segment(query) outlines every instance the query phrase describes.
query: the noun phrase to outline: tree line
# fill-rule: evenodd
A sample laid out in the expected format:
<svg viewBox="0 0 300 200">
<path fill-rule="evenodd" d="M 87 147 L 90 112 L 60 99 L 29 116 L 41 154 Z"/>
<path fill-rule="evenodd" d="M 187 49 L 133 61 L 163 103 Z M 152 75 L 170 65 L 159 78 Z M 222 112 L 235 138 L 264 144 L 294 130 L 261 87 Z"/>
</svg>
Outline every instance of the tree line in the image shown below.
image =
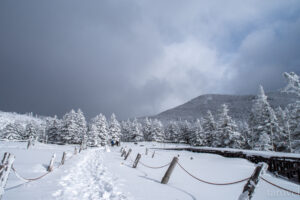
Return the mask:
<svg viewBox="0 0 300 200">
<path fill-rule="evenodd" d="M 300 101 L 296 101 L 285 108 L 280 107 L 273 109 L 270 105 L 267 97 L 262 86 L 260 86 L 259 91 L 253 103 L 249 119 L 249 121 L 240 121 L 236 122 L 229 114 L 229 109 L 227 105 L 223 104 L 215 116 L 208 110 L 205 116 L 192 122 L 186 121 L 171 121 L 166 124 L 157 119 L 146 118 L 142 120 L 135 119 L 119 122 L 113 113 L 108 121 L 102 113 L 98 115 L 87 122 L 83 113 L 80 109 L 76 111 L 72 110 L 64 115 L 62 119 L 55 118 L 47 118 L 42 124 L 38 124 L 33 121 L 28 122 L 25 127 L 21 124 L 17 122 L 10 123 L 2 130 L 1 139 L 16 140 L 37 140 L 43 142 L 65 144 L 78 144 L 84 141 L 91 146 L 103 146 L 113 141 L 137 142 L 148 141 L 179 143 L 189 144 L 195 146 L 221 147 L 243 149 L 265 150 L 270 151 L 293 152 L 300 153 Z M 288 83 L 282 92 L 296 93 L 300 97 L 300 80 L 298 74 L 292 73 L 284 73 L 284 77 L 287 79 Z"/>
</svg>

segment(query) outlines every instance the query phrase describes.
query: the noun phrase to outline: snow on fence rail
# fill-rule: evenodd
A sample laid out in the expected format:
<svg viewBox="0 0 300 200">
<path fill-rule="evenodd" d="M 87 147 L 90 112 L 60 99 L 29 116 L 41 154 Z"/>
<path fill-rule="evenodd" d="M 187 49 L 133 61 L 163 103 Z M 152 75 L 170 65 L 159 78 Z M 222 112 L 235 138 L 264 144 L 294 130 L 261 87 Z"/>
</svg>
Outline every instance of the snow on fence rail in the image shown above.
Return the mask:
<svg viewBox="0 0 300 200">
<path fill-rule="evenodd" d="M 255 188 L 259 181 L 261 179 L 267 183 L 277 188 L 285 191 L 295 195 L 300 195 L 300 193 L 287 189 L 271 182 L 262 176 L 266 170 L 270 168 L 266 162 L 258 162 L 261 156 L 255 158 L 256 163 L 256 167 L 253 173 L 250 177 L 243 178 L 239 180 L 230 182 L 218 183 L 211 182 L 197 177 L 187 170 L 179 161 L 179 157 L 174 157 L 171 162 L 160 166 L 152 166 L 145 164 L 141 161 L 141 155 L 142 154 L 138 153 L 136 159 L 134 160 L 130 158 L 133 163 L 133 168 L 137 167 L 138 163 L 145 167 L 153 169 L 160 169 L 169 166 L 166 172 L 161 181 L 162 184 L 167 184 L 176 165 L 178 165 L 186 174 L 200 182 L 211 185 L 220 186 L 226 186 L 236 184 L 247 181 L 240 196 L 239 195 L 239 200 L 250 200 L 253 196 Z M 122 147 L 120 153 L 121 151 L 121 157 L 126 157 L 125 161 L 129 155 L 132 151 L 132 149 L 126 150 L 127 149 Z M 235 157 L 238 155 L 240 159 L 245 157 L 240 157 L 242 152 L 237 152 L 240 154 L 235 154 L 236 152 L 229 152 L 231 156 L 224 152 L 223 153 L 227 157 Z M 185 150 L 190 149 L 191 151 L 196 150 L 191 148 L 180 148 L 181 150 Z M 179 150 L 178 148 L 174 149 L 175 148 L 169 148 L 166 150 Z M 149 154 L 148 153 L 148 149 L 146 149 L 145 155 Z M 210 153 L 214 153 L 210 150 L 209 151 Z M 216 153 L 220 155 L 220 152 Z M 273 157 L 272 162 L 274 162 Z"/>
<path fill-rule="evenodd" d="M 5 190 L 5 186 L 8 180 L 8 176 L 9 176 L 11 170 L 13 171 L 17 178 L 21 180 L 26 182 L 30 182 L 38 180 L 44 177 L 49 174 L 55 169 L 60 168 L 63 164 L 64 166 L 65 161 L 70 159 L 75 155 L 77 154 L 77 148 L 76 146 L 73 155 L 71 156 L 67 159 L 66 156 L 66 152 L 63 152 L 62 158 L 60 163 L 58 167 L 54 168 L 54 161 L 56 157 L 54 153 L 47 168 L 47 172 L 46 173 L 34 178 L 26 178 L 19 173 L 15 168 L 13 164 L 15 159 L 15 156 L 10 153 L 6 152 L 4 154 L 2 161 L 0 165 L 0 200 L 1 200 Z M 79 153 L 80 152 L 86 148 L 81 145 Z"/>
</svg>

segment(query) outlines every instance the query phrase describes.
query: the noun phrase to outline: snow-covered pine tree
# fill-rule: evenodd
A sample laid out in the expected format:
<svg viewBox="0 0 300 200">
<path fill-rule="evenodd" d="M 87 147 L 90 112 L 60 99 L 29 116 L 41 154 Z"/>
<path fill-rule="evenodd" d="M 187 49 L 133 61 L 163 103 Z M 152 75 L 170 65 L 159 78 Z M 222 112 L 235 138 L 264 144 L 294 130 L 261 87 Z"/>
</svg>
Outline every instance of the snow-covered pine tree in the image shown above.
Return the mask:
<svg viewBox="0 0 300 200">
<path fill-rule="evenodd" d="M 119 123 L 117 119 L 116 118 L 115 114 L 113 113 L 111 116 L 109 128 L 109 138 L 114 141 L 120 141 L 121 133 L 121 128 Z"/>
<path fill-rule="evenodd" d="M 201 122 L 198 118 L 195 123 L 194 123 L 192 128 L 191 129 L 191 133 L 190 144 L 194 146 L 201 146 L 205 143 L 203 143 L 204 139 L 204 132 L 202 127 Z"/>
<path fill-rule="evenodd" d="M 295 103 L 289 105 L 288 108 L 290 110 L 289 115 L 289 125 L 291 137 L 292 145 L 292 151 L 296 153 L 300 153 L 300 101 L 296 101 Z"/>
<path fill-rule="evenodd" d="M 279 151 L 290 152 L 290 143 L 291 145 L 290 137 L 289 132 L 290 134 L 289 127 L 289 120 L 287 114 L 281 107 L 278 107 L 275 112 L 278 122 L 279 127 L 280 125 L 281 130 L 277 136 L 277 137 L 274 138 L 274 142 L 277 148 L 276 147 L 276 151 Z"/>
<path fill-rule="evenodd" d="M 28 139 L 33 141 L 37 139 L 37 125 L 32 121 L 30 121 L 26 126 L 25 131 L 25 135 L 26 139 L 25 137 L 26 141 Z"/>
<path fill-rule="evenodd" d="M 79 144 L 78 135 L 78 126 L 76 120 L 77 116 L 76 112 L 72 109 L 69 113 L 66 113 L 63 117 L 61 129 L 61 133 L 62 141 L 64 144 Z"/>
<path fill-rule="evenodd" d="M 208 146 L 212 146 L 212 144 L 215 139 L 214 137 L 216 129 L 217 129 L 217 125 L 213 116 L 210 110 L 208 110 L 206 115 L 203 120 L 203 124 L 202 125 L 205 136 L 205 144 Z"/>
<path fill-rule="evenodd" d="M 87 141 L 87 145 L 92 147 L 99 146 L 100 146 L 100 141 L 98 129 L 96 125 L 92 123 L 91 125 L 90 123 L 87 134 L 88 139 Z"/>
<path fill-rule="evenodd" d="M 163 142 L 164 140 L 164 129 L 162 123 L 158 119 L 154 119 L 152 123 L 152 128 L 150 136 L 150 141 Z"/>
<path fill-rule="evenodd" d="M 249 124 L 253 131 L 254 137 L 255 146 L 254 148 L 258 150 L 275 150 L 276 146 L 275 145 L 274 140 L 280 132 L 280 128 L 277 122 L 277 119 L 274 111 L 269 104 L 267 100 L 267 96 L 265 94 L 262 86 L 259 87 L 259 92 L 256 99 L 255 100 L 251 110 Z"/>
<path fill-rule="evenodd" d="M 143 133 L 145 141 L 150 141 L 149 137 L 151 134 L 152 124 L 152 120 L 150 119 L 147 118 L 149 117 L 146 117 L 143 125 Z"/>
<path fill-rule="evenodd" d="M 144 140 L 142 130 L 141 125 L 136 118 L 135 118 L 131 124 L 131 128 L 130 141 L 135 142 L 139 142 Z"/>
<path fill-rule="evenodd" d="M 299 97 L 300 95 L 300 77 L 296 74 L 293 72 L 287 73 L 289 72 L 284 72 L 283 75 L 286 79 L 288 83 L 284 89 L 281 91 L 284 92 L 293 93 L 298 95 Z"/>
<path fill-rule="evenodd" d="M 91 125 L 94 125 L 96 129 L 96 132 L 92 132 L 95 134 L 91 137 L 95 138 L 91 140 L 95 140 L 97 141 L 97 145 L 99 145 L 103 146 L 107 144 L 108 140 L 108 126 L 106 118 L 103 114 L 100 113 L 100 114 L 95 117 L 91 120 Z"/>
<path fill-rule="evenodd" d="M 122 121 L 121 124 L 121 141 L 128 142 L 130 141 L 131 135 L 131 122 L 129 119 L 126 121 Z"/>
<path fill-rule="evenodd" d="M 58 116 L 54 116 L 54 118 L 48 118 L 46 121 L 46 128 L 45 133 L 46 131 L 46 135 L 48 138 L 48 142 L 53 143 L 62 143 L 62 139 L 63 141 L 61 134 L 60 135 L 61 121 L 56 117 Z"/>
<path fill-rule="evenodd" d="M 25 138 L 25 130 L 21 123 L 20 123 L 16 121 L 7 124 L 2 131 L 4 133 L 1 135 L 1 139 L 12 140 L 24 140 Z"/>
<path fill-rule="evenodd" d="M 165 130 L 165 140 L 169 142 L 179 142 L 179 136 L 180 132 L 179 127 L 176 121 L 170 121 Z"/>
<path fill-rule="evenodd" d="M 291 149 L 289 149 L 293 152 L 300 153 L 300 102 L 298 99 L 295 103 L 288 105 L 289 112 L 286 113 L 288 113 L 289 123 L 287 124 L 288 128 L 288 135 L 290 139 L 291 143 Z M 286 79 L 288 83 L 286 87 L 281 91 L 283 92 L 294 93 L 300 97 L 300 77 L 296 74 L 294 72 L 290 72 L 290 73 L 285 72 L 283 75 Z"/>
<path fill-rule="evenodd" d="M 86 138 L 87 130 L 87 125 L 85 117 L 82 111 L 80 110 L 82 109 L 78 109 L 77 113 L 76 114 L 76 119 L 75 119 L 77 126 L 77 133 L 76 131 L 77 136 L 75 138 L 74 137 L 75 143 L 81 143 L 81 141 L 82 141 L 85 136 Z"/>
<path fill-rule="evenodd" d="M 249 127 L 248 123 L 245 121 L 241 122 L 241 124 L 242 124 L 239 129 L 239 130 L 242 136 L 244 142 L 243 143 L 242 149 L 251 149 L 253 148 L 253 144 L 252 139 L 253 141 L 253 135 L 251 129 Z"/>
<path fill-rule="evenodd" d="M 188 144 L 190 143 L 189 139 L 190 140 L 192 136 L 191 135 L 191 123 L 190 123 L 186 120 L 180 123 L 180 140 L 179 142 Z"/>
<path fill-rule="evenodd" d="M 240 148 L 243 146 L 243 142 L 244 142 L 241 135 L 238 131 L 237 126 L 235 122 L 228 114 L 229 110 L 227 105 L 223 104 L 219 114 L 219 119 L 216 133 L 212 145 L 215 147 L 223 147 L 236 148 Z"/>
</svg>

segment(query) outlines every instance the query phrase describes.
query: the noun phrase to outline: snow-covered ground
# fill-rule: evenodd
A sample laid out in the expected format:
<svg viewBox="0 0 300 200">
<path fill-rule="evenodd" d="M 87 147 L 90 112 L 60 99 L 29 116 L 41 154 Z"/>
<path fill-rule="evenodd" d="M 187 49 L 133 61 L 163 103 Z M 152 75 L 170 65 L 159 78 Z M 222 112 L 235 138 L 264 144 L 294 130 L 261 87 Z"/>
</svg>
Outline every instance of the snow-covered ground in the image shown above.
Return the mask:
<svg viewBox="0 0 300 200">
<path fill-rule="evenodd" d="M 155 167 L 164 165 L 170 162 L 174 156 L 179 156 L 179 163 L 194 175 L 205 180 L 218 183 L 236 181 L 250 176 L 255 168 L 255 165 L 243 159 L 233 158 L 225 158 L 221 156 L 210 154 L 195 153 L 183 151 L 156 151 L 154 158 L 152 158 L 153 149 L 150 147 L 173 147 L 176 145 L 169 145 L 146 143 L 140 143 L 137 145 L 130 143 L 123 143 L 122 147 L 132 148 L 131 156 L 125 161 L 120 156 L 120 147 L 111 147 L 109 151 L 102 148 L 90 148 L 75 156 L 71 157 L 74 150 L 74 146 L 65 146 L 38 144 L 30 150 L 26 150 L 26 143 L 6 142 L 0 142 L 0 155 L 7 151 L 14 154 L 16 158 L 14 165 L 15 168 L 22 176 L 30 178 L 37 177 L 45 173 L 51 157 L 54 152 L 57 157 L 55 165 L 58 167 L 63 152 L 68 151 L 66 163 L 41 179 L 27 183 L 17 177 L 12 173 L 10 174 L 3 198 L 4 200 L 15 199 L 70 199 L 74 200 L 97 199 L 126 199 L 149 200 L 156 199 L 171 200 L 178 199 L 182 200 L 207 199 L 220 199 L 227 200 L 237 199 L 241 193 L 244 186 L 245 182 L 239 183 L 234 185 L 222 186 L 208 185 L 200 182 L 194 179 L 183 171 L 180 167 L 176 166 L 168 184 L 163 186 L 160 182 L 167 168 L 154 169 L 145 167 L 140 163 L 136 169 L 132 168 L 132 162 L 138 152 L 142 154 L 141 162 L 144 164 Z M 278 189 L 266 183 L 261 180 L 258 187 L 255 192 L 253 199 L 259 200 L 278 199 L 299 199 L 299 196 L 293 195 Z M 274 177 L 268 173 L 263 175 L 267 179 L 283 187 L 288 188 L 296 192 L 300 190 L 299 185 L 280 179 Z M 145 147 L 149 148 L 148 155 L 145 155 Z"/>
</svg>

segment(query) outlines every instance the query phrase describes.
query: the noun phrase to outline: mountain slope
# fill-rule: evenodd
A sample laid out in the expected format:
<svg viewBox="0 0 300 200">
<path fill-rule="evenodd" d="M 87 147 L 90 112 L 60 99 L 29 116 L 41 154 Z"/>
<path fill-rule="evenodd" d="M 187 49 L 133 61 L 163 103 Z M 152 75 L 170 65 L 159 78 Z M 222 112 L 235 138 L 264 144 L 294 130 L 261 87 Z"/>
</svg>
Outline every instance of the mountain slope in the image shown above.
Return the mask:
<svg viewBox="0 0 300 200">
<path fill-rule="evenodd" d="M 172 120 L 187 120 L 192 121 L 198 118 L 202 117 L 206 115 L 207 110 L 211 110 L 211 111 L 215 116 L 223 103 L 227 104 L 230 110 L 229 113 L 235 120 L 248 120 L 252 105 L 256 95 L 229 95 L 209 94 L 206 95 L 202 95 L 191 100 L 181 105 L 171 109 L 165 111 L 150 118 L 157 118 L 164 122 Z M 284 108 L 289 104 L 294 102 L 298 99 L 296 95 L 277 92 L 266 93 L 268 97 L 269 104 L 274 108 L 280 107 Z"/>
</svg>

